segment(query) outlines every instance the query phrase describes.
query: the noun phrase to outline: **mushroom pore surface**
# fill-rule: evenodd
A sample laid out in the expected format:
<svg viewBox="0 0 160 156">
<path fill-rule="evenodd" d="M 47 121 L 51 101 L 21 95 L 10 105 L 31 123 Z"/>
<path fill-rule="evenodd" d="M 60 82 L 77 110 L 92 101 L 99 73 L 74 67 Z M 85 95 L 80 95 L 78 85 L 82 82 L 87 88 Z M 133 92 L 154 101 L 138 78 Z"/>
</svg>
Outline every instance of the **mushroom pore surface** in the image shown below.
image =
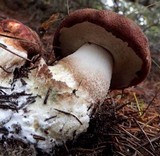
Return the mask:
<svg viewBox="0 0 160 156">
<path fill-rule="evenodd" d="M 137 73 L 141 70 L 143 62 L 142 61 L 139 57 L 133 50 L 132 48 L 128 46 L 128 43 L 115 36 L 110 32 L 106 31 L 104 28 L 92 23 L 88 22 L 83 22 L 73 25 L 72 27 L 66 28 L 68 27 L 63 27 L 60 31 L 60 39 L 59 37 L 60 45 L 61 49 L 64 56 L 66 56 L 70 53 L 74 52 L 80 47 L 84 44 L 88 42 L 93 43 L 99 45 L 109 51 L 113 58 L 114 59 L 113 68 L 112 82 L 114 83 L 114 86 L 118 86 L 118 88 L 123 88 L 127 86 L 129 86 L 132 81 L 132 80 L 138 78 Z"/>
</svg>

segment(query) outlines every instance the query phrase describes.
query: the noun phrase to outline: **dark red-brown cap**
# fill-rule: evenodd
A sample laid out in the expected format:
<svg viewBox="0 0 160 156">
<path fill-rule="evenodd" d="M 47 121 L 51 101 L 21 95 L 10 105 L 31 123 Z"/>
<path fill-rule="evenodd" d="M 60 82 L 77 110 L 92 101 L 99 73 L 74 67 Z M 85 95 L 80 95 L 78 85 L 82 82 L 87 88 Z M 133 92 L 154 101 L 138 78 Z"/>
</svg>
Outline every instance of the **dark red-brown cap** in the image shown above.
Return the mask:
<svg viewBox="0 0 160 156">
<path fill-rule="evenodd" d="M 106 49 L 110 52 L 113 57 L 114 64 L 113 69 L 113 73 L 111 83 L 111 89 L 117 89 L 124 88 L 135 85 L 139 83 L 145 79 L 150 69 L 151 64 L 151 60 L 148 40 L 138 25 L 128 18 L 118 14 L 111 11 L 104 10 L 86 9 L 82 9 L 74 12 L 68 15 L 62 22 L 55 33 L 53 45 L 54 46 L 55 54 L 57 58 L 62 58 L 68 55 L 73 53 L 84 44 L 88 42 L 96 44 Z"/>
<path fill-rule="evenodd" d="M 16 45 L 14 46 L 18 45 L 16 44 L 21 45 L 17 47 L 21 47 L 23 48 L 27 51 L 29 56 L 37 54 L 41 52 L 41 47 L 42 45 L 40 40 L 39 37 L 36 32 L 31 29 L 27 26 L 16 20 L 12 19 L 5 19 L 0 21 L 0 36 L 2 37 L 6 36 L 6 37 L 10 38 L 10 42 L 12 39 L 12 45 Z"/>
</svg>

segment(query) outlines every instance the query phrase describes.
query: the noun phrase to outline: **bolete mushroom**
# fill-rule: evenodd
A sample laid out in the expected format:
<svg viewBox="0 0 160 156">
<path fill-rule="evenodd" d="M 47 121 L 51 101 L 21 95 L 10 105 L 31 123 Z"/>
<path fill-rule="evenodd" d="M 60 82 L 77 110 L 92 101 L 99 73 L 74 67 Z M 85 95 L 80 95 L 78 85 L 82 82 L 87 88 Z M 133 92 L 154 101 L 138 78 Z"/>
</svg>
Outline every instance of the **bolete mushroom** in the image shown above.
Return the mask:
<svg viewBox="0 0 160 156">
<path fill-rule="evenodd" d="M 131 20 L 121 15 L 115 13 L 111 11 L 90 9 L 81 9 L 83 10 L 78 10 L 68 15 L 62 22 L 55 33 L 54 40 L 54 48 L 57 58 L 64 58 L 57 63 L 61 64 L 70 70 L 76 81 L 76 82 L 80 82 L 82 80 L 81 86 L 93 94 L 97 97 L 102 100 L 102 95 L 107 95 L 107 88 L 109 88 L 110 80 L 111 79 L 110 89 L 120 89 L 135 85 L 139 83 L 144 80 L 148 73 L 150 69 L 151 62 L 149 46 L 148 41 L 146 37 L 140 28 Z"/>
<path fill-rule="evenodd" d="M 90 117 L 95 104 L 99 102 L 103 102 L 106 97 L 109 88 L 112 89 L 118 89 L 127 87 L 138 84 L 140 82 L 146 77 L 149 71 L 151 62 L 148 42 L 147 39 L 139 27 L 132 21 L 127 18 L 110 11 L 102 11 L 91 9 L 84 9 L 73 12 L 62 21 L 55 34 L 53 43 L 56 56 L 62 59 L 52 66 L 47 66 L 42 57 L 37 64 L 37 67 L 28 73 L 28 77 L 23 77 L 18 79 L 12 83 L 10 88 L 1 88 L 4 93 L 14 101 L 12 94 L 20 95 L 16 99 L 17 104 L 14 110 L 7 102 L 9 110 L 13 109 L 12 113 L 10 113 L 10 118 L 1 123 L 1 126 L 7 129 L 8 133 L 7 137 L 19 138 L 34 144 L 43 150 L 49 152 L 55 144 L 60 144 L 68 140 L 76 137 L 81 133 L 86 131 L 89 125 Z"/>
</svg>

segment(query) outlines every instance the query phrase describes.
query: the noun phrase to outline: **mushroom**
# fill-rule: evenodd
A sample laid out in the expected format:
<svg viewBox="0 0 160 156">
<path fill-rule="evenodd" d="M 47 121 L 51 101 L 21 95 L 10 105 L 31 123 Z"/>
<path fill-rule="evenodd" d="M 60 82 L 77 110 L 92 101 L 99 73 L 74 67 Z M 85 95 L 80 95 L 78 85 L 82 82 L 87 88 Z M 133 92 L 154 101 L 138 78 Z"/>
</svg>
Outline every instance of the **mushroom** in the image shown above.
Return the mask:
<svg viewBox="0 0 160 156">
<path fill-rule="evenodd" d="M 74 12 L 67 16 L 62 22 L 55 33 L 53 44 L 56 56 L 59 60 L 52 66 L 48 66 L 42 58 L 37 63 L 37 67 L 28 73 L 28 77 L 22 77 L 13 82 L 14 88 L 5 88 L 1 90 L 8 94 L 23 92 L 23 94 L 16 98 L 18 111 L 12 111 L 9 119 L 1 123 L 8 131 L 8 137 L 19 138 L 34 144 L 39 148 L 49 153 L 52 148 L 57 144 L 61 144 L 76 137 L 81 133 L 86 131 L 89 125 L 90 117 L 94 108 L 96 103 L 104 101 L 109 89 L 119 89 L 135 85 L 142 81 L 147 75 L 149 71 L 151 62 L 149 48 L 147 39 L 139 27 L 132 21 L 127 18 L 110 11 L 102 11 L 91 9 L 82 9 Z M 16 126 L 20 127 L 18 133 L 16 130 Z"/>
<path fill-rule="evenodd" d="M 55 33 L 53 45 L 54 45 L 55 54 L 57 58 L 63 58 L 58 63 L 58 65 L 62 65 L 63 67 L 68 69 L 75 79 L 76 83 L 80 83 L 81 88 L 88 92 L 90 96 L 94 98 L 94 102 L 99 101 L 103 101 L 107 94 L 108 88 L 113 89 L 120 89 L 132 86 L 137 84 L 144 80 L 148 73 L 150 69 L 151 61 L 150 53 L 148 41 L 146 37 L 140 28 L 131 20 L 126 17 L 122 16 L 110 11 L 104 10 L 86 9 L 82 9 L 74 12 L 68 15 L 62 22 Z"/>
<path fill-rule="evenodd" d="M 26 62 L 31 61 L 30 59 L 35 55 L 39 54 L 41 50 L 41 42 L 37 34 L 27 26 L 16 20 L 10 19 L 0 20 L 0 92 L 1 96 L 0 99 L 1 103 L 0 112 L 0 126 L 2 129 L 2 126 L 8 123 L 15 116 L 14 112 L 16 108 L 16 103 L 23 103 L 25 98 L 19 97 L 17 96 L 15 99 L 15 93 L 19 93 L 20 94 L 23 90 L 24 89 L 19 86 L 19 80 L 16 85 L 18 86 L 15 91 L 15 86 L 11 86 L 14 85 L 15 77 L 15 69 L 17 68 L 21 68 Z M 18 119 L 15 119 L 15 123 L 16 121 Z M 12 100 L 14 101 L 12 104 Z M 0 136 L 2 135 L 1 133 Z"/>
<path fill-rule="evenodd" d="M 0 72 L 1 77 L 3 77 L 9 73 L 13 73 L 13 72 L 17 67 L 19 68 L 34 55 L 40 53 L 41 47 L 41 42 L 37 34 L 32 30 L 31 29 L 20 22 L 16 20 L 10 19 L 6 19 L 0 21 L 0 67 L 1 67 Z"/>
</svg>

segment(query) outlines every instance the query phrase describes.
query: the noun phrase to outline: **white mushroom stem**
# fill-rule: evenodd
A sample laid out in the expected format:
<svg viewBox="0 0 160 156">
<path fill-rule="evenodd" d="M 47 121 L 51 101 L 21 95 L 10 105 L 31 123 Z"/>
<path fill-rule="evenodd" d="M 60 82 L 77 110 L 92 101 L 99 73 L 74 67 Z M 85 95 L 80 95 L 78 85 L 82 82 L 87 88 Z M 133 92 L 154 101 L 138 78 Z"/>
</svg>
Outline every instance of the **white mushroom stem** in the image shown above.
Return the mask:
<svg viewBox="0 0 160 156">
<path fill-rule="evenodd" d="M 71 78 L 70 80 L 69 78 L 66 83 L 66 77 L 64 77 L 64 80 L 62 80 L 60 74 L 59 75 L 53 74 L 55 79 L 59 81 L 63 81 L 70 87 L 76 90 L 76 94 L 77 96 L 80 91 L 81 93 L 79 94 L 84 94 L 84 89 L 88 94 L 88 96 L 93 98 L 94 102 L 101 101 L 103 101 L 107 94 L 110 84 L 112 73 L 113 60 L 109 52 L 103 48 L 97 45 L 93 44 L 86 44 L 82 46 L 77 50 L 77 51 L 70 55 L 64 58 L 60 61 L 59 61 L 57 65 L 51 67 L 52 72 L 56 71 L 56 67 L 62 66 L 68 70 L 73 77 L 75 82 L 74 84 L 70 82 Z"/>
</svg>

